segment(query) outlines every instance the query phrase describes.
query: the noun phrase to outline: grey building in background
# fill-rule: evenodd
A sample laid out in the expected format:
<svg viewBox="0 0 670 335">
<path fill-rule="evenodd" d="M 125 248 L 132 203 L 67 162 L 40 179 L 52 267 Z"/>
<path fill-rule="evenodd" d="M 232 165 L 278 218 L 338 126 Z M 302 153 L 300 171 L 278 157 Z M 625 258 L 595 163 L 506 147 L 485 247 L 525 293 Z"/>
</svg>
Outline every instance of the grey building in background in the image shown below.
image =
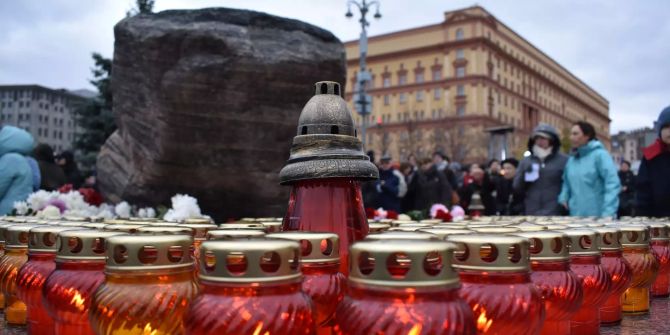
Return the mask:
<svg viewBox="0 0 670 335">
<path fill-rule="evenodd" d="M 91 91 L 81 90 L 72 92 L 62 89 L 52 89 L 37 85 L 0 85 L 0 123 L 15 126 L 25 129 L 34 136 L 36 143 L 46 143 L 52 146 L 56 153 L 72 149 L 77 131 L 77 126 L 75 118 L 75 110 L 80 106 L 86 103 L 90 96 Z"/>
</svg>

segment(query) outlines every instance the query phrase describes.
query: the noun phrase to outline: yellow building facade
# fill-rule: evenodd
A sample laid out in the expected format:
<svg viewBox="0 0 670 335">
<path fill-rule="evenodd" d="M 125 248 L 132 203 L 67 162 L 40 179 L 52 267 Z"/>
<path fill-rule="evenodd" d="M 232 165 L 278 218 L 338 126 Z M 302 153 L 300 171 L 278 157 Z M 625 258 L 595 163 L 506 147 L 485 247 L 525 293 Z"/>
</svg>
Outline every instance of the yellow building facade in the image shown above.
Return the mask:
<svg viewBox="0 0 670 335">
<path fill-rule="evenodd" d="M 367 64 L 373 78 L 367 89 L 373 100 L 372 112 L 369 118 L 366 141 L 368 150 L 374 150 L 377 155 L 391 155 L 394 161 L 405 161 L 411 153 L 418 157 L 427 156 L 436 150 L 443 151 L 457 161 L 466 163 L 481 162 L 489 158 L 490 134 L 486 131 L 496 128 L 514 128 L 507 141 L 510 156 L 520 157 L 526 149 L 527 139 L 533 128 L 541 122 L 553 125 L 566 137 L 573 121 L 585 120 L 595 125 L 599 137 L 609 148 L 609 102 L 603 97 L 559 64 L 502 23 L 481 7 L 476 6 L 461 10 L 446 12 L 441 23 L 375 36 L 369 38 Z M 359 68 L 358 40 L 345 43 L 347 62 L 347 93 L 345 97 L 353 111 L 352 94 Z M 361 117 L 354 113 L 357 124 L 361 125 Z"/>
</svg>

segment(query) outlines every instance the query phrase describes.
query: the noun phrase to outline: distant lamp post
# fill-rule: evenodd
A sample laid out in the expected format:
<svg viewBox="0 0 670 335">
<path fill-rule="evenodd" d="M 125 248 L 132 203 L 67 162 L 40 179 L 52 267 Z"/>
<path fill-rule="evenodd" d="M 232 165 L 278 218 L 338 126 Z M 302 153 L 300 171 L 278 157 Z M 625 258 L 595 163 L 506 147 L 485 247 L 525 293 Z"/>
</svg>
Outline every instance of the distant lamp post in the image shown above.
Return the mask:
<svg viewBox="0 0 670 335">
<path fill-rule="evenodd" d="M 374 16 L 375 19 L 382 18 L 379 10 L 381 4 L 377 1 L 369 1 L 363 0 L 359 1 L 349 0 L 347 3 L 347 11 L 345 15 L 348 18 L 352 18 L 353 14 L 351 10 L 352 5 L 356 6 L 360 12 L 360 16 L 361 32 L 359 42 L 359 48 L 360 54 L 359 61 L 360 69 L 358 73 L 354 91 L 353 100 L 356 111 L 361 117 L 362 121 L 361 128 L 362 144 L 364 149 L 366 147 L 367 137 L 366 133 L 368 121 L 368 117 L 372 110 L 372 97 L 366 93 L 366 85 L 371 79 L 371 75 L 367 70 L 366 66 L 367 44 L 367 28 L 370 24 L 366 17 L 370 9 L 374 6 L 376 10 Z"/>
</svg>

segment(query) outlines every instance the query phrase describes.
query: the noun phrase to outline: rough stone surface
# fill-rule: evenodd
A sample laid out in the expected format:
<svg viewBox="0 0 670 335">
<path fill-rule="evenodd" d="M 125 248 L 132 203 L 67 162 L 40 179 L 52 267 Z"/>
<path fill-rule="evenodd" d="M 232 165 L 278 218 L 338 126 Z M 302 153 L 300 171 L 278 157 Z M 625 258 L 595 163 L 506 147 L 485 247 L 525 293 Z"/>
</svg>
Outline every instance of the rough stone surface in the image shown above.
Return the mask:
<svg viewBox="0 0 670 335">
<path fill-rule="evenodd" d="M 282 216 L 288 200 L 288 189 L 279 185 L 278 173 L 287 160 L 301 109 L 314 93 L 313 83 L 322 80 L 345 82 L 345 55 L 342 43 L 330 32 L 302 22 L 250 11 L 221 8 L 209 8 L 198 10 L 174 10 L 124 19 L 115 26 L 115 45 L 112 80 L 114 107 L 119 128 L 103 146 L 97 162 L 100 187 L 105 196 L 112 202 L 124 200 L 140 205 L 169 204 L 170 197 L 177 193 L 186 193 L 198 198 L 203 212 L 222 220 L 233 217 L 254 216 Z"/>
</svg>

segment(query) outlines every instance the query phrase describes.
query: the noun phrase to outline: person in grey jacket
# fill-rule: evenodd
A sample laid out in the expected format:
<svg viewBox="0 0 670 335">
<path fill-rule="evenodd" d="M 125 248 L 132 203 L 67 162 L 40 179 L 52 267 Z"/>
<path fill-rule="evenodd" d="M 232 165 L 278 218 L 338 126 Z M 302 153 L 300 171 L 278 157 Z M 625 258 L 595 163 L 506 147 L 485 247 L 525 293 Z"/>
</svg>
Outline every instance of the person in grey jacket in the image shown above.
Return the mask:
<svg viewBox="0 0 670 335">
<path fill-rule="evenodd" d="M 525 195 L 525 215 L 565 215 L 565 209 L 558 203 L 558 197 L 561 191 L 563 172 L 568 159 L 566 155 L 559 152 L 561 145 L 559 134 L 555 128 L 547 124 L 540 123 L 534 130 L 528 142 L 528 150 L 532 154 L 521 161 L 513 185 L 515 192 Z"/>
</svg>

